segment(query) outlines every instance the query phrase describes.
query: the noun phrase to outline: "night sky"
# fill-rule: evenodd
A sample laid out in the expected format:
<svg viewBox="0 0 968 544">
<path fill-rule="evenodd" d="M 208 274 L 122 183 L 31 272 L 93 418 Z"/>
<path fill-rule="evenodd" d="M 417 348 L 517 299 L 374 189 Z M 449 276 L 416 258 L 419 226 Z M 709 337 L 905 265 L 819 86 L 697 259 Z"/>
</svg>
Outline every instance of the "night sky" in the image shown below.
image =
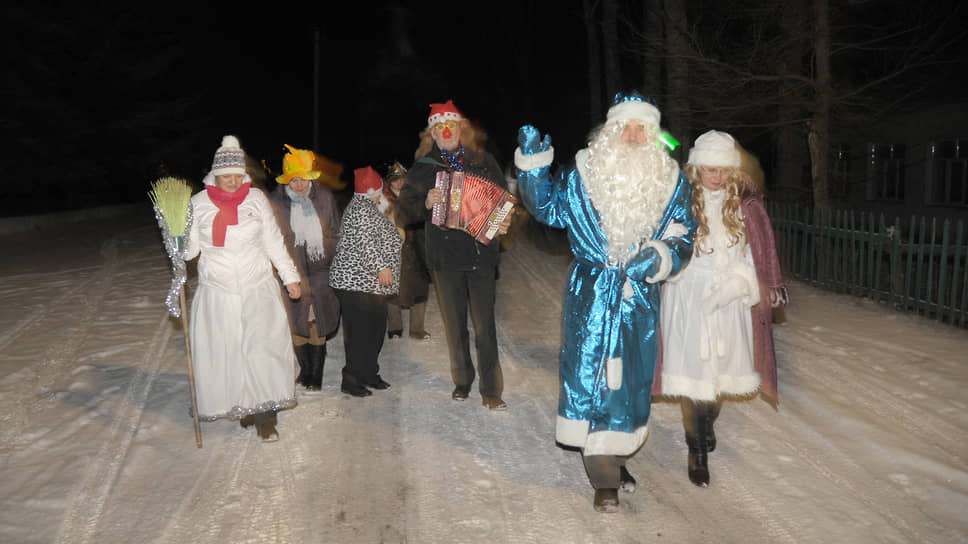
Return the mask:
<svg viewBox="0 0 968 544">
<path fill-rule="evenodd" d="M 64 4 L 55 10 L 33 6 L 2 7 L 9 31 L 0 39 L 5 63 L 12 69 L 13 95 L 4 106 L 6 169 L 17 177 L 37 178 L 28 185 L 5 184 L 2 201 L 5 215 L 43 208 L 74 208 L 140 199 L 162 168 L 199 184 L 224 133 L 237 135 L 248 154 L 279 171 L 285 143 L 304 149 L 313 147 L 313 85 L 315 28 L 320 36 L 319 154 L 345 164 L 343 179 L 352 181 L 352 169 L 397 160 L 409 167 L 431 104 L 452 98 L 465 115 L 483 126 L 501 163 L 510 164 L 517 127 L 530 122 L 551 132 L 558 145 L 575 152 L 589 130 L 584 30 L 578 3 L 539 0 L 498 8 L 488 3 L 454 3 L 446 10 L 439 3 L 368 2 L 342 3 L 337 7 L 321 2 L 263 2 L 248 10 L 240 3 L 182 9 L 165 6 L 101 1 L 96 9 L 82 4 Z M 44 149 L 52 164 L 41 174 L 21 159 Z M 39 204 L 38 190 L 48 196 Z"/>
<path fill-rule="evenodd" d="M 553 137 L 557 160 L 565 161 L 583 146 L 593 121 L 604 118 L 604 106 L 589 106 L 587 43 L 580 1 L 524 0 L 509 2 L 261 2 L 248 9 L 244 3 L 201 3 L 186 10 L 176 3 L 144 4 L 114 1 L 93 3 L 19 3 L 1 8 L 5 31 L 0 34 L 0 53 L 6 72 L 0 119 L 4 182 L 0 187 L 0 216 L 145 200 L 148 184 L 165 171 L 199 184 L 224 134 L 236 134 L 249 155 L 279 171 L 285 144 L 313 149 L 313 112 L 314 36 L 319 35 L 319 142 L 314 151 L 344 165 L 343 180 L 352 181 L 352 169 L 367 165 L 378 167 L 396 159 L 409 167 L 431 103 L 452 99 L 466 116 L 487 130 L 491 150 L 503 166 L 510 165 L 518 126 L 532 124 Z M 637 88 L 643 79 L 641 59 L 623 65 L 621 89 Z M 927 76 L 935 80 L 959 71 L 933 66 Z M 693 2 L 702 15 L 729 6 Z M 959 95 L 960 86 L 940 85 L 940 90 Z M 929 81 L 919 77 L 911 89 Z M 630 10 L 639 4 L 621 3 Z"/>
<path fill-rule="evenodd" d="M 278 168 L 285 143 L 304 148 L 312 148 L 313 108 L 314 29 L 318 27 L 320 43 L 319 153 L 344 163 L 349 180 L 353 168 L 398 160 L 409 167 L 431 104 L 452 98 L 465 115 L 484 126 L 490 137 L 493 151 L 505 163 L 511 158 L 517 126 L 527 122 L 547 124 L 563 132 L 575 109 L 582 111 L 577 125 L 561 137 L 577 148 L 589 127 L 581 126 L 587 117 L 583 26 L 579 14 L 543 1 L 545 20 L 529 26 L 524 14 L 485 8 L 485 4 L 470 4 L 457 13 L 439 9 L 407 7 L 392 3 L 366 3 L 340 6 L 341 17 L 318 3 L 278 10 L 260 8 L 257 20 L 247 11 L 232 14 L 210 32 L 202 30 L 189 57 L 198 80 L 188 85 L 209 87 L 204 104 L 212 118 L 203 128 L 210 155 L 223 133 L 236 133 L 251 156 L 268 159 L 271 167 Z M 528 26 L 541 38 L 526 59 L 520 48 L 519 32 Z"/>
</svg>

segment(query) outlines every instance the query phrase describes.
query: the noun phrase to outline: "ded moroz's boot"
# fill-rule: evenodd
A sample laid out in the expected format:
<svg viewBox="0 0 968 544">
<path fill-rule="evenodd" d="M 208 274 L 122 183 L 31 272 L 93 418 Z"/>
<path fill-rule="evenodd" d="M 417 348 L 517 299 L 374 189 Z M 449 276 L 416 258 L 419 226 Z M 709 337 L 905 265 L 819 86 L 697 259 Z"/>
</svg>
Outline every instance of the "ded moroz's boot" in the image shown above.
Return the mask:
<svg viewBox="0 0 968 544">
<path fill-rule="evenodd" d="M 595 490 L 594 503 L 594 508 L 597 512 L 604 513 L 614 513 L 619 511 L 619 504 L 618 489 L 612 488 L 600 488 Z"/>
</svg>

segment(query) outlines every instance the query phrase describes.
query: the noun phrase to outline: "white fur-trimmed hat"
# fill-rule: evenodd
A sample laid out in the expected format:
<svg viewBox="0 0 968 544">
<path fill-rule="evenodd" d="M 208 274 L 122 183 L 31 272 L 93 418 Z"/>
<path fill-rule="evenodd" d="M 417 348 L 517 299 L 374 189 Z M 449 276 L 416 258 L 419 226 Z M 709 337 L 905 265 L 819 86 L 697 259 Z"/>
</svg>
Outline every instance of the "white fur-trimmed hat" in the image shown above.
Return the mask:
<svg viewBox="0 0 968 544">
<path fill-rule="evenodd" d="M 660 127 L 661 115 L 657 107 L 650 103 L 641 95 L 638 92 L 634 91 L 629 94 L 617 93 L 613 100 L 613 105 L 608 111 L 606 117 L 606 122 L 636 120 L 640 121 L 648 127 Z"/>
<path fill-rule="evenodd" d="M 735 146 L 735 140 L 730 134 L 714 130 L 710 130 L 697 137 L 694 146 L 690 149 L 687 164 L 698 166 L 723 167 L 731 167 L 738 168 L 741 162 L 740 155 Z"/>
<path fill-rule="evenodd" d="M 439 122 L 452 121 L 459 121 L 464 119 L 463 115 L 462 115 L 451 100 L 448 100 L 444 103 L 436 103 L 430 104 L 431 112 L 428 117 L 428 128 Z"/>
<path fill-rule="evenodd" d="M 216 151 L 214 156 L 211 170 L 211 174 L 215 176 L 230 174 L 246 175 L 245 160 L 245 154 L 241 147 L 237 138 L 232 135 L 227 135 L 223 137 L 221 146 Z"/>
</svg>

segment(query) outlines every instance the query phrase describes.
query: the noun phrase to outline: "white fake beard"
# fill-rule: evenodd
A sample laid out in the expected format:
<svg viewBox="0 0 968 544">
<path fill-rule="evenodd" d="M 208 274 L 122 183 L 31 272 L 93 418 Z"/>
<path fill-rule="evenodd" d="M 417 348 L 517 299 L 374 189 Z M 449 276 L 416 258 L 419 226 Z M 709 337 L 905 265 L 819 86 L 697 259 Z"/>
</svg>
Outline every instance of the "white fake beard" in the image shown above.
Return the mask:
<svg viewBox="0 0 968 544">
<path fill-rule="evenodd" d="M 644 144 L 629 144 L 622 140 L 623 123 L 613 123 L 604 126 L 589 144 L 583 179 L 586 191 L 600 217 L 600 225 L 607 239 L 610 260 L 623 264 L 638 251 L 639 243 L 651 237 L 660 220 L 678 180 L 679 165 L 664 150 L 658 149 L 655 133 L 646 130 L 647 140 Z"/>
</svg>

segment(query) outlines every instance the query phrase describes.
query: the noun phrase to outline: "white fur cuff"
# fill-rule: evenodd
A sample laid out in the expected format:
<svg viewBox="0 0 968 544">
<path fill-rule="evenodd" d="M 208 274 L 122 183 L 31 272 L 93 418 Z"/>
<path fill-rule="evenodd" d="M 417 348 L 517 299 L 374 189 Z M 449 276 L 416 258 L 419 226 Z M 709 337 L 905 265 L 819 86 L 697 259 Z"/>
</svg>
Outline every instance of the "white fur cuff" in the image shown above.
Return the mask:
<svg viewBox="0 0 968 544">
<path fill-rule="evenodd" d="M 558 415 L 556 422 L 556 441 L 567 446 L 583 448 L 585 444 L 588 434 L 589 422 L 585 420 L 571 420 Z"/>
<path fill-rule="evenodd" d="M 660 241 L 654 240 L 649 240 L 645 246 L 655 248 L 658 254 L 659 262 L 659 269 L 654 276 L 645 278 L 647 283 L 657 283 L 666 279 L 670 274 L 672 267 L 672 259 L 671 252 L 666 244 Z"/>
<path fill-rule="evenodd" d="M 538 153 L 527 155 L 522 152 L 520 147 L 516 148 L 514 154 L 514 162 L 516 167 L 523 171 L 529 171 L 538 168 L 551 165 L 554 157 L 554 149 L 552 145 L 546 150 Z"/>
</svg>

